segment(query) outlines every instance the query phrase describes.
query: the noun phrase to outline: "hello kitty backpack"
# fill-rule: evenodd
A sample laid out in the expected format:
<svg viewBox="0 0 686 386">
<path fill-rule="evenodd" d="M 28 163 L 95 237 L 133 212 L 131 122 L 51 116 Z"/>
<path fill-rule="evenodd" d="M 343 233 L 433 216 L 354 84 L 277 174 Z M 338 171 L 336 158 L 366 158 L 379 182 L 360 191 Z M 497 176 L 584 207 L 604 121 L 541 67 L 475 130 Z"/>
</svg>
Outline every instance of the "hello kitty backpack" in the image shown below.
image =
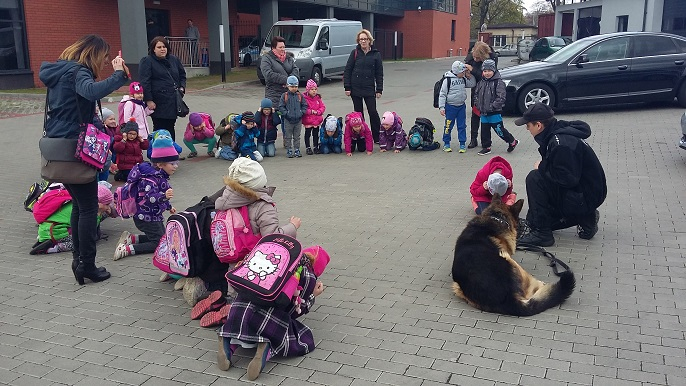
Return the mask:
<svg viewBox="0 0 686 386">
<path fill-rule="evenodd" d="M 293 292 L 287 289 L 287 284 L 300 264 L 302 252 L 302 246 L 295 238 L 282 234 L 270 234 L 262 238 L 240 264 L 226 273 L 226 278 L 229 284 L 235 289 L 237 293 L 244 296 L 252 302 L 267 307 L 287 308 L 292 302 Z"/>
</svg>

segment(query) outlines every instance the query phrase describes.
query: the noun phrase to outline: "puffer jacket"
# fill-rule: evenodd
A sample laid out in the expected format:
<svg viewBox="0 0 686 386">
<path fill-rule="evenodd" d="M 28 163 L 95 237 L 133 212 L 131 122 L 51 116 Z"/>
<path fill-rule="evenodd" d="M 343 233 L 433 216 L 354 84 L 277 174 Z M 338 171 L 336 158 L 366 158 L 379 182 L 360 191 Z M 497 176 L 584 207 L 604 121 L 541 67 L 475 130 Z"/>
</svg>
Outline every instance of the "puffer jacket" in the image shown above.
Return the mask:
<svg viewBox="0 0 686 386">
<path fill-rule="evenodd" d="M 326 107 L 319 93 L 312 97 L 306 91 L 303 95 L 307 103 L 307 110 L 302 118 L 302 122 L 303 126 L 308 127 L 316 127 L 320 125 L 323 121 L 324 117 L 323 115 L 325 111 Z"/>
<path fill-rule="evenodd" d="M 210 115 L 206 113 L 200 113 L 204 123 L 205 127 L 201 130 L 194 130 L 190 123 L 187 124 L 186 129 L 184 133 L 184 140 L 189 142 L 193 140 L 203 141 L 205 139 L 213 137 L 215 133 L 214 127 L 214 123 Z"/>
<path fill-rule="evenodd" d="M 148 138 L 150 134 L 147 122 L 147 116 L 152 114 L 153 110 L 150 110 L 144 102 L 136 100 L 129 95 L 124 95 L 119 103 L 118 109 L 119 108 L 123 110 L 123 121 L 119 124 L 124 124 L 130 120 L 133 117 L 138 125 L 139 129 L 138 134 L 143 138 Z"/>
<path fill-rule="evenodd" d="M 374 96 L 377 93 L 383 93 L 383 66 L 381 53 L 372 46 L 369 52 L 366 55 L 358 43 L 355 49 L 351 52 L 346 65 L 343 78 L 345 91 L 351 91 L 351 96 L 362 97 Z"/>
<path fill-rule="evenodd" d="M 332 147 L 342 146 L 343 139 L 343 135 L 342 128 L 338 127 L 332 136 L 329 136 L 326 131 L 324 125 L 321 125 L 319 132 L 319 141 L 320 145 L 324 145 Z"/>
<path fill-rule="evenodd" d="M 137 187 L 139 192 L 145 192 L 144 200 L 137 203 L 137 208 L 135 218 L 147 222 L 157 222 L 164 221 L 164 212 L 172 208 L 170 201 L 166 197 L 166 191 L 171 188 L 168 181 L 169 176 L 164 170 L 155 168 L 148 162 L 144 162 L 135 166 L 130 172 L 127 181 L 128 184 L 139 183 Z"/>
<path fill-rule="evenodd" d="M 274 106 L 278 106 L 281 95 L 287 90 L 285 86 L 286 85 L 288 76 L 292 75 L 299 78 L 299 70 L 295 62 L 294 56 L 291 52 L 287 52 L 285 61 L 281 62 L 272 51 L 270 51 L 262 56 L 260 62 L 260 70 L 264 77 L 266 83 L 265 90 L 265 98 L 270 99 Z"/>
<path fill-rule="evenodd" d="M 506 87 L 501 78 L 500 72 L 496 70 L 494 74 L 491 78 L 484 78 L 477 84 L 475 92 L 475 105 L 482 115 L 489 115 L 501 113 L 506 101 Z"/>
<path fill-rule="evenodd" d="M 487 181 L 489 176 L 497 169 L 501 169 L 501 175 L 513 182 L 513 174 L 511 166 L 507 160 L 499 156 L 495 156 L 488 161 L 477 173 L 475 178 L 470 187 L 470 192 L 474 201 L 479 202 L 491 202 L 492 196 L 488 190 L 483 188 L 483 183 Z M 503 196 L 506 197 L 512 193 L 512 186 L 507 188 L 507 190 Z"/>
<path fill-rule="evenodd" d="M 350 119 L 355 116 L 360 117 L 362 113 L 356 112 L 346 115 L 345 130 L 344 138 L 345 150 L 346 153 L 351 153 L 352 148 L 351 146 L 353 140 L 357 141 L 361 138 L 365 138 L 365 146 L 367 152 L 372 152 L 374 143 L 371 131 L 369 127 L 363 119 L 360 132 L 355 132 L 352 127 L 350 123 Z"/>
<path fill-rule="evenodd" d="M 298 123 L 303 117 L 308 107 L 307 102 L 302 93 L 298 92 L 294 93 L 287 91 L 283 93 L 279 102 L 279 110 L 283 119 L 287 120 L 290 123 Z"/>
<path fill-rule="evenodd" d="M 117 165 L 120 170 L 130 170 L 137 164 L 143 162 L 143 157 L 142 150 L 148 149 L 149 145 L 149 140 L 145 138 L 142 142 L 138 140 L 139 136 L 135 141 L 123 141 L 123 135 L 120 133 L 114 136 L 113 148 L 116 154 L 116 161 Z"/>
<path fill-rule="evenodd" d="M 473 88 L 476 84 L 476 79 L 472 76 L 468 77 L 458 77 L 451 71 L 449 71 L 444 74 L 445 79 L 442 84 L 439 95 L 439 109 L 444 109 L 445 105 L 460 106 L 465 103 L 467 96 L 466 88 Z M 448 88 L 448 82 L 450 82 L 450 86 Z"/>
<path fill-rule="evenodd" d="M 394 118 L 394 122 L 390 129 L 386 130 L 383 126 L 380 128 L 379 139 L 379 148 L 382 150 L 403 150 L 407 145 L 407 136 L 402 127 L 402 119 L 394 112 L 392 112 Z"/>
<path fill-rule="evenodd" d="M 234 134 L 236 142 L 236 150 L 241 152 L 242 154 L 246 154 L 251 153 L 257 150 L 255 142 L 255 138 L 259 135 L 259 130 L 256 126 L 250 129 L 245 125 L 242 124 L 235 129 Z"/>
<path fill-rule="evenodd" d="M 186 85 L 186 73 L 184 68 L 179 59 L 175 55 L 168 54 L 166 58 L 159 58 L 153 53 L 142 58 L 139 64 L 139 80 L 144 89 L 144 102 L 153 101 L 157 106 L 151 116 L 152 118 L 167 119 L 177 119 L 176 100 L 176 93 L 174 84 L 185 89 Z"/>
<path fill-rule="evenodd" d="M 280 123 L 281 125 L 281 120 L 278 114 L 274 113 L 267 115 L 263 114 L 261 110 L 254 113 L 254 115 L 257 126 L 259 130 L 259 134 L 257 138 L 257 143 L 273 143 L 276 141 L 278 132 L 277 128 Z"/>
</svg>

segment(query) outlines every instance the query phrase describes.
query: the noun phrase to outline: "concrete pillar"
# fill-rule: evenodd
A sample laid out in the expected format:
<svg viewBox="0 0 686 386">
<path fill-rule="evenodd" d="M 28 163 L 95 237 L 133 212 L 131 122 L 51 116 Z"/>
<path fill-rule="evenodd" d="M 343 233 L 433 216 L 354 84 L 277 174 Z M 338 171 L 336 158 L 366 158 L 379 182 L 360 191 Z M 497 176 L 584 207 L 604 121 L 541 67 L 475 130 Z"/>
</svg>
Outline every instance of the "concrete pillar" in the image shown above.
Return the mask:
<svg viewBox="0 0 686 386">
<path fill-rule="evenodd" d="M 573 25 L 572 36 L 572 40 L 577 40 L 579 12 L 579 9 L 577 8 L 574 9 Z"/>
<path fill-rule="evenodd" d="M 325 18 L 329 19 L 333 19 L 334 17 L 334 7 L 326 7 L 325 13 L 326 11 Z"/>
<path fill-rule="evenodd" d="M 260 0 L 260 31 L 261 35 L 260 38 L 263 42 L 272 27 L 279 19 L 278 4 L 278 0 Z M 267 42 L 268 47 L 271 42 Z"/>
<path fill-rule="evenodd" d="M 361 16 L 360 20 L 362 24 L 363 28 L 369 30 L 373 35 L 374 31 L 374 14 L 372 13 L 362 13 Z"/>
<path fill-rule="evenodd" d="M 555 11 L 554 31 L 554 36 L 561 36 L 562 21 L 563 19 L 563 13 L 559 11 L 557 11 L 556 13 Z"/>
<path fill-rule="evenodd" d="M 137 80 L 139 63 L 142 58 L 148 55 L 148 47 L 146 25 L 144 1 L 135 0 L 118 0 L 118 8 L 121 43 L 122 47 L 111 47 L 110 57 L 113 58 L 117 55 L 119 50 L 121 49 L 124 60 L 131 73 L 132 78 Z"/>
<path fill-rule="evenodd" d="M 224 43 L 225 68 L 227 73 L 231 71 L 231 39 L 229 33 L 229 16 L 228 1 L 224 0 L 207 0 L 208 23 L 209 37 L 209 42 L 210 74 L 221 74 L 220 38 L 220 25 L 223 25 Z"/>
</svg>

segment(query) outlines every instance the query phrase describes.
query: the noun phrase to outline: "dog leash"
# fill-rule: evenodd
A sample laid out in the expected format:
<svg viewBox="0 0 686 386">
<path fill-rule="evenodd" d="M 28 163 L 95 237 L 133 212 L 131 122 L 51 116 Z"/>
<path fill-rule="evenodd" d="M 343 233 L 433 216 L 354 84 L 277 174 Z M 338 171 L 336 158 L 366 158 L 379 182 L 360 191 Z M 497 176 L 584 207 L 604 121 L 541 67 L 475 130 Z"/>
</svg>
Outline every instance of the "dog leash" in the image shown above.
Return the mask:
<svg viewBox="0 0 686 386">
<path fill-rule="evenodd" d="M 567 271 L 571 272 L 571 270 L 567 264 L 555 257 L 556 256 L 542 247 L 530 244 L 517 244 L 516 250 L 536 252 L 541 254 L 549 259 L 549 265 L 552 269 L 553 273 L 557 276 L 561 276 L 561 272 L 559 272 L 558 265 L 565 269 L 563 271 Z"/>
</svg>

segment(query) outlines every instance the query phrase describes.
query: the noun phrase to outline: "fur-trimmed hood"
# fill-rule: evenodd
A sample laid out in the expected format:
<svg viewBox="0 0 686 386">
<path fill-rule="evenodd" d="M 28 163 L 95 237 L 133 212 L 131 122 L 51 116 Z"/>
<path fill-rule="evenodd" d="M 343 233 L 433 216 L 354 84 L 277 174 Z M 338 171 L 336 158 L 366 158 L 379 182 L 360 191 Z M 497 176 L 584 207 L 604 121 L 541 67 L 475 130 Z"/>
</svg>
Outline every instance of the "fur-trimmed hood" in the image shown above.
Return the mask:
<svg viewBox="0 0 686 386">
<path fill-rule="evenodd" d="M 272 197 L 275 187 L 266 187 L 254 190 L 245 187 L 235 180 L 227 178 L 225 178 L 226 187 L 221 197 L 217 198 L 215 205 L 215 208 L 219 210 L 224 210 L 232 208 L 236 208 L 250 204 L 260 200 L 264 201 L 273 205 L 274 201 Z"/>
</svg>

